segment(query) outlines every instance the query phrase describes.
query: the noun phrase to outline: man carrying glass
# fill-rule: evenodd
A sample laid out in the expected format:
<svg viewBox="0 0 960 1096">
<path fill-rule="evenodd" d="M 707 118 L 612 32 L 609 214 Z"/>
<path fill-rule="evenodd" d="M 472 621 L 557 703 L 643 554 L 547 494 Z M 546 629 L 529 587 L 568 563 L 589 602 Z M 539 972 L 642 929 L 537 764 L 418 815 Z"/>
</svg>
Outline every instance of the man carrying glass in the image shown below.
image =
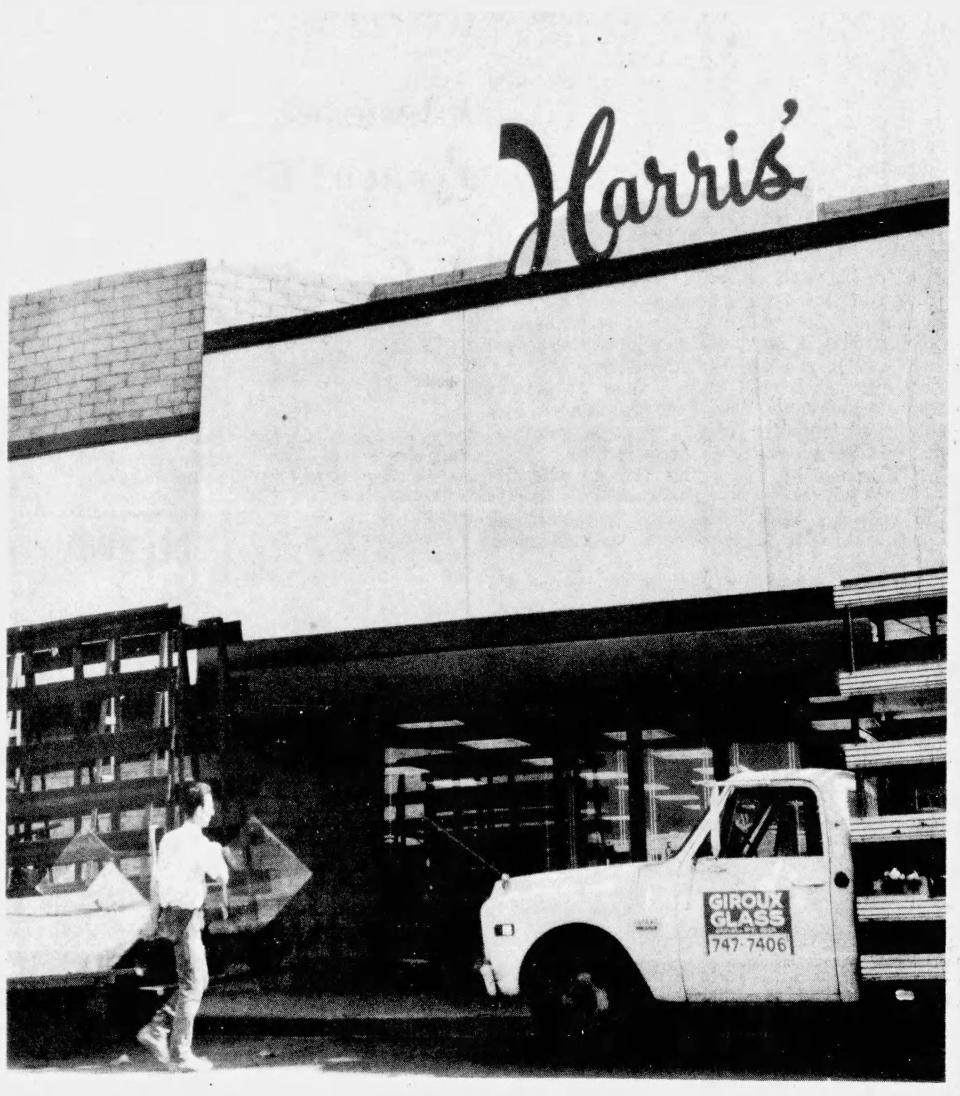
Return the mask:
<svg viewBox="0 0 960 1096">
<path fill-rule="evenodd" d="M 193 1025 L 208 983 L 207 959 L 201 935 L 204 924 L 203 908 L 209 879 L 219 883 L 223 890 L 223 913 L 225 917 L 229 868 L 222 846 L 206 837 L 203 832 L 215 814 L 211 787 L 205 783 L 197 782 L 185 785 L 182 795 L 184 823 L 163 836 L 159 846 L 155 876 L 160 908 L 157 934 L 173 941 L 178 983 L 177 989 L 170 999 L 138 1033 L 137 1039 L 162 1064 L 180 1072 L 202 1072 L 212 1068 L 211 1061 L 194 1055 L 192 1048 Z"/>
</svg>

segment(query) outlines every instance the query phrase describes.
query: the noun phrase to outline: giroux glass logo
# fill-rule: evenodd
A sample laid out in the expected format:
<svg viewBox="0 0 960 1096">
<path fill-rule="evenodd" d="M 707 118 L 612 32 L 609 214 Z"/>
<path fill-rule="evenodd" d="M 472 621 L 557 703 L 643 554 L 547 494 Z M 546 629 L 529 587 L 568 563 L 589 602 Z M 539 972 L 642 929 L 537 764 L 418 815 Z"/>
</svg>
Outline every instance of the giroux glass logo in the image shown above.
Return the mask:
<svg viewBox="0 0 960 1096">
<path fill-rule="evenodd" d="M 717 212 L 730 203 L 741 208 L 757 198 L 770 202 L 782 199 L 793 190 L 802 191 L 807 176 L 797 177 L 778 159 L 787 139 L 782 131 L 776 134 L 760 152 L 750 183 L 745 190 L 737 157 L 727 160 L 725 180 L 721 183 L 718 168 L 702 161 L 696 151 L 689 151 L 685 162 L 691 179 L 685 202 L 679 200 L 677 172 L 662 171 L 657 156 L 648 156 L 643 165 L 643 176 L 652 189 L 643 209 L 637 177 L 615 177 L 607 183 L 602 196 L 599 215 L 610 233 L 603 248 L 595 249 L 586 231 L 584 202 L 587 184 L 598 171 L 609 148 L 615 127 L 614 110 L 601 106 L 585 128 L 574 157 L 567 191 L 555 198 L 552 167 L 539 137 L 527 126 L 517 123 L 504 123 L 500 130 L 499 160 L 516 159 L 528 170 L 536 194 L 537 214 L 518 239 L 508 264 L 508 276 L 517 276 L 519 259 L 532 235 L 534 241 L 528 273 L 541 271 L 549 248 L 554 213 L 566 204 L 567 235 L 576 263 L 583 265 L 612 257 L 622 229 L 628 224 L 641 225 L 653 217 L 660 199 L 668 216 L 679 218 L 691 212 L 699 200 L 702 185 L 706 206 Z M 797 114 L 800 104 L 791 98 L 784 100 L 781 126 L 785 128 Z M 723 139 L 731 149 L 736 145 L 739 134 L 730 128 Z"/>
</svg>

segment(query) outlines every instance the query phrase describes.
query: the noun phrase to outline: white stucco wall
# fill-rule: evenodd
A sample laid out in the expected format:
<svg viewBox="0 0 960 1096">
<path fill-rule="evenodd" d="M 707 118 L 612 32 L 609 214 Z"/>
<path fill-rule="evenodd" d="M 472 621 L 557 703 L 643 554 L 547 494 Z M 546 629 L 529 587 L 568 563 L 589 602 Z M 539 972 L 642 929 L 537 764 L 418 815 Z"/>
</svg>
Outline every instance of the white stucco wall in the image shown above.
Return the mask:
<svg viewBox="0 0 960 1096">
<path fill-rule="evenodd" d="M 205 361 L 200 555 L 218 563 L 198 576 L 204 604 L 243 618 L 249 634 L 311 631 L 834 583 L 841 578 L 945 563 L 946 428 L 945 232 L 936 231 L 771 259 L 208 357 Z"/>
<path fill-rule="evenodd" d="M 194 582 L 193 552 L 198 524 L 196 506 L 200 439 L 194 435 L 123 443 L 8 462 L 8 624 L 18 625 L 161 603 L 180 604 L 187 600 Z"/>
<path fill-rule="evenodd" d="M 25 622 L 159 601 L 181 602 L 188 617 L 239 617 L 250 637 L 783 588 L 944 564 L 946 508 L 946 232 L 937 230 L 205 357 L 200 436 L 110 447 L 10 464 L 14 515 L 13 621 Z"/>
</svg>

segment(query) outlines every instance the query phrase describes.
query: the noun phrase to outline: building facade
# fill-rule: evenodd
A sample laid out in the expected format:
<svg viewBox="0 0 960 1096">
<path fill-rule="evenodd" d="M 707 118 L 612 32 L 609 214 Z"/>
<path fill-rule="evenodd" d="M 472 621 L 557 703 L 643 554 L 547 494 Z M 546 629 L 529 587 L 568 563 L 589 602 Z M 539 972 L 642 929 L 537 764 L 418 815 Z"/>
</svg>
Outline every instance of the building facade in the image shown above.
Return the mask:
<svg viewBox="0 0 960 1096">
<path fill-rule="evenodd" d="M 11 588 L 7 844 L 44 879 L 74 835 L 123 831 L 133 876 L 151 810 L 165 811 L 171 785 L 187 771 L 214 779 L 224 803 L 223 832 L 256 813 L 315 873 L 276 929 L 283 955 L 384 965 L 397 961 L 469 964 L 478 945 L 476 909 L 496 874 L 669 856 L 706 802 L 708 783 L 738 769 L 841 763 L 843 742 L 941 732 L 945 724 L 947 377 L 947 187 L 930 185 L 819 208 L 816 220 L 519 277 L 498 266 L 390 286 L 340 287 L 195 262 L 23 295 L 11 301 L 9 445 Z M 125 639 L 180 689 L 174 704 L 145 682 L 151 712 L 137 716 L 140 787 L 125 808 L 108 736 L 123 732 L 124 691 L 84 683 L 117 672 Z M 89 806 L 95 795 L 110 797 L 108 829 Z M 96 713 L 81 703 L 99 689 Z"/>
</svg>

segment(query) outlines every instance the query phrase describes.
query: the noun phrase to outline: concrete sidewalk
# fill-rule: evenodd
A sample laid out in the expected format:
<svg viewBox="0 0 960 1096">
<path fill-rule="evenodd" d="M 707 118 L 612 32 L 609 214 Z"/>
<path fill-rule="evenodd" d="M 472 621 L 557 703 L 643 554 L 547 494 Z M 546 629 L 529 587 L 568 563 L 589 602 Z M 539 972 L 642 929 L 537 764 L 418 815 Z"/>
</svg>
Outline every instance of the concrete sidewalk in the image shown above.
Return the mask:
<svg viewBox="0 0 960 1096">
<path fill-rule="evenodd" d="M 209 1020 L 242 1020 L 261 1019 L 265 1021 L 310 1022 L 365 1020 L 410 1020 L 455 1021 L 516 1018 L 524 1021 L 528 1015 L 526 1008 L 517 1001 L 486 996 L 481 989 L 474 995 L 460 993 L 455 996 L 438 991 L 400 992 L 308 992 L 261 984 L 254 979 L 211 984 L 204 998 L 201 1015 Z"/>
</svg>

